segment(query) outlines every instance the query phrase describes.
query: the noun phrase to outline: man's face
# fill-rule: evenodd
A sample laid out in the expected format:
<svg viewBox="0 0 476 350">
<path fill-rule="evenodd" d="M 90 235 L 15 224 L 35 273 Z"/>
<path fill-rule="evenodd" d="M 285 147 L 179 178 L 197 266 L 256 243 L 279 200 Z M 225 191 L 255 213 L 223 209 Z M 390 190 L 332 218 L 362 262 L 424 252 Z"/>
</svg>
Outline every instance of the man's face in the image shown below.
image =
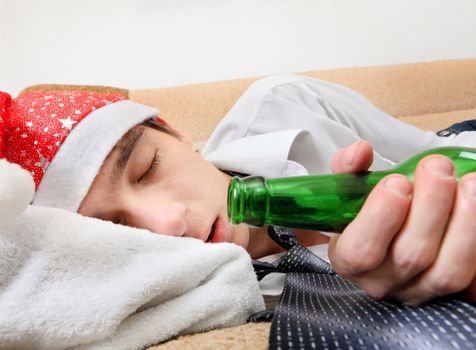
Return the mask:
<svg viewBox="0 0 476 350">
<path fill-rule="evenodd" d="M 244 225 L 234 226 L 230 225 L 227 215 L 227 190 L 230 178 L 201 157 L 189 144 L 182 139 L 148 127 L 137 126 L 115 147 L 106 160 L 78 211 L 81 214 L 134 227 L 147 229 L 153 232 L 176 236 L 193 237 L 208 242 L 233 242 L 246 248 L 249 240 L 249 231 Z"/>
</svg>

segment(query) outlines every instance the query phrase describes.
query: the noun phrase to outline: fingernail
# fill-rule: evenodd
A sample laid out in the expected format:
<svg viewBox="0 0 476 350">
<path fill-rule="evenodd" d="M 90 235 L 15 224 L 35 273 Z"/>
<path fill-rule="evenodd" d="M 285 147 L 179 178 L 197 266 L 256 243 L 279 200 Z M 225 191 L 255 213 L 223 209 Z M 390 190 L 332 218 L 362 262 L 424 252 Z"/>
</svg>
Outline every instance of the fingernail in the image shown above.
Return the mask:
<svg viewBox="0 0 476 350">
<path fill-rule="evenodd" d="M 454 175 L 454 167 L 452 162 L 448 159 L 444 159 L 437 157 L 439 158 L 432 158 L 424 162 L 423 166 L 427 171 L 436 176 L 443 177 L 455 176 Z"/>
<path fill-rule="evenodd" d="M 361 141 L 359 141 L 353 144 L 346 150 L 344 158 L 345 163 L 350 166 L 351 165 L 354 163 L 356 157 L 357 151 Z"/>
<path fill-rule="evenodd" d="M 476 198 L 476 178 L 471 178 L 473 179 L 468 179 L 464 181 L 463 181 L 461 185 L 464 191 L 468 196 Z"/>
<path fill-rule="evenodd" d="M 410 194 L 411 190 L 409 182 L 405 179 L 399 176 L 391 176 L 386 179 L 384 183 L 385 188 L 403 197 L 408 197 Z"/>
</svg>

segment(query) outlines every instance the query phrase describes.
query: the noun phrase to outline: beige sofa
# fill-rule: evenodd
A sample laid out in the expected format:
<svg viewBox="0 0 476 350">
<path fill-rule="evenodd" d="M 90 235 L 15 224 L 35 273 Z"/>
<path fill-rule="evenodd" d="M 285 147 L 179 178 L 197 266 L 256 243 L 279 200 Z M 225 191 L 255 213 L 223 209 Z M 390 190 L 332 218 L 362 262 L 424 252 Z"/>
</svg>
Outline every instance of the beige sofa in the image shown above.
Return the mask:
<svg viewBox="0 0 476 350">
<path fill-rule="evenodd" d="M 467 119 L 476 119 L 476 59 L 465 59 L 422 63 L 306 72 L 302 74 L 346 85 L 362 93 L 383 110 L 398 118 L 427 130 L 439 130 L 455 122 Z M 143 90 L 131 90 L 97 87 L 79 87 L 85 89 L 118 91 L 138 102 L 158 107 L 161 111 L 161 116 L 196 142 L 204 142 L 216 125 L 237 99 L 257 77 L 237 80 L 206 83 L 175 87 Z M 205 333 L 181 337 L 151 348 L 163 350 L 170 349 L 251 349 L 266 349 L 269 327 L 268 322 L 210 331 Z M 28 88 L 46 90 L 71 89 L 73 86 L 41 85 Z"/>
<path fill-rule="evenodd" d="M 476 59 L 384 66 L 340 69 L 299 73 L 348 86 L 362 93 L 383 110 L 392 115 L 425 128 L 435 130 L 443 127 L 454 121 L 475 116 L 476 102 Z M 130 90 L 129 95 L 133 100 L 160 108 L 162 116 L 196 141 L 205 141 L 215 126 L 236 100 L 256 78 L 244 79 L 147 90 Z"/>
</svg>

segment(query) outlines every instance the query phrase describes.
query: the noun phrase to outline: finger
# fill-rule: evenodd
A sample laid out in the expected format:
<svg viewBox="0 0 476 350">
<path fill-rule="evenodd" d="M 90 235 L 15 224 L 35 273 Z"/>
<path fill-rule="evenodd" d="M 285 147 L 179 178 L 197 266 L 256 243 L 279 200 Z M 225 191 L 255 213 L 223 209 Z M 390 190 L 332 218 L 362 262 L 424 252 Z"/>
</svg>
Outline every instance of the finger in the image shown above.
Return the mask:
<svg viewBox="0 0 476 350">
<path fill-rule="evenodd" d="M 337 235 L 332 238 L 329 247 L 329 257 L 336 272 L 348 278 L 375 268 L 381 264 L 387 254 L 388 248 L 393 238 L 404 222 L 411 202 L 412 185 L 404 175 L 392 174 L 381 180 L 370 194 L 361 210 L 355 219 L 349 224 L 341 235 Z"/>
<path fill-rule="evenodd" d="M 395 278 L 395 286 L 405 283 L 430 266 L 436 258 L 447 223 L 453 206 L 455 193 L 457 186 L 453 163 L 446 157 L 436 155 L 424 158 L 418 166 L 415 173 L 413 197 L 411 207 L 405 224 L 392 246 L 392 257 L 395 269 L 398 274 Z"/>
<path fill-rule="evenodd" d="M 376 269 L 365 273 L 359 276 L 356 281 L 369 295 L 375 298 L 381 298 L 391 295 L 397 290 L 405 285 L 417 275 L 431 265 L 436 258 L 443 234 L 448 221 L 453 202 L 456 185 L 456 180 L 453 174 L 453 163 L 445 157 L 426 157 L 416 168 L 412 203 L 405 223 L 395 238 L 383 263 Z"/>
<path fill-rule="evenodd" d="M 372 147 L 369 142 L 362 140 L 340 150 L 335 154 L 331 163 L 331 168 L 334 173 L 344 173 L 355 172 L 365 170 L 369 168 L 373 161 L 373 152 Z"/>
<path fill-rule="evenodd" d="M 416 279 L 412 285 L 398 292 L 395 296 L 412 304 L 418 304 L 429 299 L 462 291 L 470 286 L 476 275 L 476 223 L 474 219 L 476 212 L 476 172 L 463 177 L 458 188 L 456 204 L 437 258 L 432 266 Z"/>
</svg>

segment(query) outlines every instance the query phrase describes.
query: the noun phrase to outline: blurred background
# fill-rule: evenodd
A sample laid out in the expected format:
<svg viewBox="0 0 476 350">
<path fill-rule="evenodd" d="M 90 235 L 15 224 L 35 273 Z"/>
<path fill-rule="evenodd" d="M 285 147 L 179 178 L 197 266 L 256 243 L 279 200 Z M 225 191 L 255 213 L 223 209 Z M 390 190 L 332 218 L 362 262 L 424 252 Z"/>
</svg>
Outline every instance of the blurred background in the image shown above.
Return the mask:
<svg viewBox="0 0 476 350">
<path fill-rule="evenodd" d="M 32 84 L 56 83 L 107 85 L 134 89 L 159 87 L 254 76 L 343 67 L 405 63 L 476 57 L 476 0 L 93 0 L 0 0 L 0 89 L 15 95 L 22 89 Z"/>
</svg>

